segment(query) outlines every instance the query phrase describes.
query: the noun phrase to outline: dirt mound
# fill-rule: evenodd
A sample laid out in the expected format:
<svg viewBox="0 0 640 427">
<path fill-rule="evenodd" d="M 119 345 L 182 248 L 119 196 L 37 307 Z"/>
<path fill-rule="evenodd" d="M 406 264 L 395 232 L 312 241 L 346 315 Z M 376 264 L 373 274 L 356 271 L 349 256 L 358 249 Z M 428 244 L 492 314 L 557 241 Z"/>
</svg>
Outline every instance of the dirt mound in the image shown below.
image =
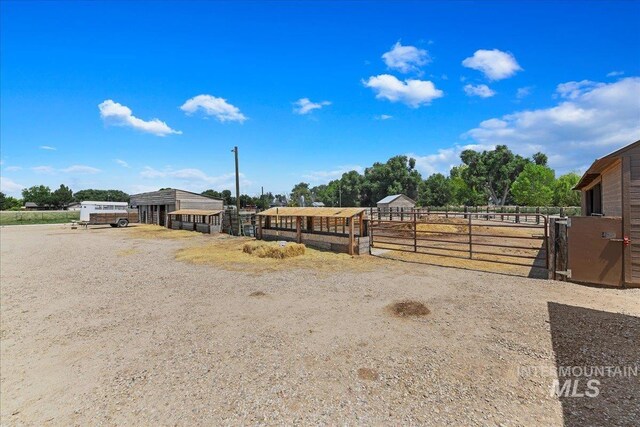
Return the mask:
<svg viewBox="0 0 640 427">
<path fill-rule="evenodd" d="M 305 244 L 292 243 L 288 243 L 281 245 L 278 243 L 250 242 L 243 245 L 243 252 L 249 254 L 262 258 L 267 258 L 282 259 L 294 257 L 304 254 L 306 249 Z"/>
<path fill-rule="evenodd" d="M 262 297 L 266 296 L 266 293 L 262 291 L 255 291 L 248 295 L 251 297 Z"/>
<path fill-rule="evenodd" d="M 409 300 L 405 300 L 400 302 L 394 303 L 388 306 L 389 311 L 395 316 L 400 317 L 415 317 L 424 316 L 430 314 L 429 309 L 422 303 L 415 301 Z"/>
</svg>

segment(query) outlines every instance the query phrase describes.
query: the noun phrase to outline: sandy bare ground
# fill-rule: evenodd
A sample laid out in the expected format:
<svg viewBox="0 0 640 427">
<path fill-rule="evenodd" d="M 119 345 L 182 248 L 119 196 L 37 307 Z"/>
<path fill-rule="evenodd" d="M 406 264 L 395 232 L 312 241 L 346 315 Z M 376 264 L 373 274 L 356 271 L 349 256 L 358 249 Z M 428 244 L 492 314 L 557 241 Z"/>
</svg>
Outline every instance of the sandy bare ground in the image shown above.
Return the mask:
<svg viewBox="0 0 640 427">
<path fill-rule="evenodd" d="M 521 369 L 532 366 L 553 369 L 559 364 L 639 365 L 640 291 L 591 288 L 572 284 L 408 263 L 370 257 L 363 261 L 320 255 L 307 268 L 301 260 L 272 269 L 245 262 L 218 260 L 198 265 L 176 260 L 176 253 L 219 241 L 196 234 L 177 239 L 149 235 L 144 238 L 134 228 L 75 230 L 59 226 L 1 228 L 0 235 L 1 262 L 0 415 L 2 425 L 132 424 L 136 425 L 305 424 L 538 425 L 632 425 L 640 419 L 639 378 L 603 380 L 599 398 L 560 398 L 549 396 L 553 375 L 524 375 Z M 393 317 L 386 306 L 408 298 L 425 303 L 431 314 L 415 319 Z M 221 240 L 220 251 L 239 245 Z"/>
</svg>

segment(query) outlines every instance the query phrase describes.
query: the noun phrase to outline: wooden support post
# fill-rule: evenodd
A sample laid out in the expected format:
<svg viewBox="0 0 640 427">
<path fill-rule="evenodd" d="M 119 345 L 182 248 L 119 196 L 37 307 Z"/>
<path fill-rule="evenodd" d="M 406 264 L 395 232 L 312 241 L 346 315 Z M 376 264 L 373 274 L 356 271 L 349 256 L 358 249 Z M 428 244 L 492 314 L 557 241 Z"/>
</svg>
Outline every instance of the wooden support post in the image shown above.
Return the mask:
<svg viewBox="0 0 640 427">
<path fill-rule="evenodd" d="M 472 252 L 473 248 L 472 241 L 472 220 L 471 215 L 469 215 L 468 220 L 468 224 L 469 244 L 469 258 L 472 259 Z"/>
<path fill-rule="evenodd" d="M 359 216 L 359 236 L 363 237 L 365 236 L 364 225 L 364 212 L 362 212 Z"/>
<path fill-rule="evenodd" d="M 354 220 L 353 222 L 354 217 L 349 218 L 349 246 L 348 251 L 349 255 L 354 255 Z"/>
<path fill-rule="evenodd" d="M 263 236 L 262 235 L 262 216 L 257 215 L 258 223 L 258 229 L 257 238 L 261 240 Z"/>
<path fill-rule="evenodd" d="M 414 247 L 414 252 L 417 252 L 417 215 L 414 211 L 413 217 L 413 221 Z"/>
<path fill-rule="evenodd" d="M 297 243 L 302 243 L 301 229 L 302 221 L 302 217 L 298 216 L 296 218 L 296 235 Z"/>
</svg>

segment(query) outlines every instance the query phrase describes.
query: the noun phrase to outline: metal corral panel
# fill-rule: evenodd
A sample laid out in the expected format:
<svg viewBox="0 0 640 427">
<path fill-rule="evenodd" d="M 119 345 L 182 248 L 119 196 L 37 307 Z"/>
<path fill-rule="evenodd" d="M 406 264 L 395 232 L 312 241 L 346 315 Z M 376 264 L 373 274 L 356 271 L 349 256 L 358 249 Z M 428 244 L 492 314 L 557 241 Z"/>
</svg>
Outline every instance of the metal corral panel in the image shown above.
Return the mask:
<svg viewBox="0 0 640 427">
<path fill-rule="evenodd" d="M 272 208 L 256 214 L 260 216 L 286 216 L 295 217 L 299 216 L 304 217 L 321 217 L 344 218 L 351 218 L 365 212 L 366 208 L 339 208 L 327 207 L 323 208 L 315 207 L 281 207 L 279 208 Z"/>
</svg>

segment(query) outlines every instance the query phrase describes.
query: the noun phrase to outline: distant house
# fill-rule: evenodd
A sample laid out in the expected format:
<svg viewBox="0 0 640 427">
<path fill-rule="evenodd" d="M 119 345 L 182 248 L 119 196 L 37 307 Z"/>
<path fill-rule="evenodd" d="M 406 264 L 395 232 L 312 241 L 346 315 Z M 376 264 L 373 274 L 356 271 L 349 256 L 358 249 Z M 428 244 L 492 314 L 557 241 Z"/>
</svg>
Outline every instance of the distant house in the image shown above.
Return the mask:
<svg viewBox="0 0 640 427">
<path fill-rule="evenodd" d="M 377 207 L 382 211 L 388 211 L 392 210 L 396 211 L 403 210 L 411 210 L 415 208 L 416 202 L 412 199 L 405 195 L 401 194 L 395 195 L 390 195 L 384 198 L 377 202 Z"/>
<path fill-rule="evenodd" d="M 37 210 L 39 209 L 39 205 L 34 202 L 25 202 L 24 205 L 24 209 L 27 210 Z"/>
<path fill-rule="evenodd" d="M 79 202 L 72 202 L 67 205 L 65 209 L 71 211 L 79 211 L 81 208 L 80 209 L 81 203 Z"/>
<path fill-rule="evenodd" d="M 312 202 L 311 206 L 314 207 L 325 207 L 325 204 L 322 202 Z"/>
</svg>

